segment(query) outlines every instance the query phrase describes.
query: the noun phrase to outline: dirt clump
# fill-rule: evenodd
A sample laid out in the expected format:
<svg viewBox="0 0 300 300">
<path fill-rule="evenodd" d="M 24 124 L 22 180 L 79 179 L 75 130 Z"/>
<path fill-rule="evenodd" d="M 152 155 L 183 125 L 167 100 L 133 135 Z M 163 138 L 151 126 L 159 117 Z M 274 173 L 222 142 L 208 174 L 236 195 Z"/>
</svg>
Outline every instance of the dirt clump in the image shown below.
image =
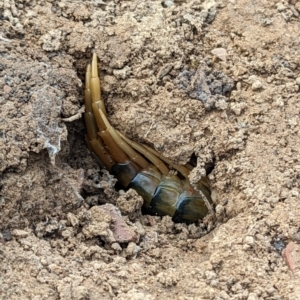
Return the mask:
<svg viewBox="0 0 300 300">
<path fill-rule="evenodd" d="M 164 1 L 41 1 L 4 0 L 0 5 L 0 213 L 0 299 L 150 299 L 299 299 L 299 235 L 300 213 L 299 207 L 300 149 L 299 117 L 300 57 L 299 21 L 300 7 L 296 1 L 226 1 L 222 0 Z M 115 188 L 116 179 L 100 168 L 86 147 L 84 122 L 74 117 L 82 112 L 84 72 L 94 50 L 97 54 L 100 64 L 101 89 L 111 123 L 131 139 L 149 145 L 176 163 L 194 162 L 195 166 L 189 180 L 194 183 L 207 174 L 212 186 L 215 216 L 209 215 L 197 224 L 174 224 L 169 216 L 161 217 L 141 215 L 142 199 L 133 190 L 123 191 Z"/>
</svg>

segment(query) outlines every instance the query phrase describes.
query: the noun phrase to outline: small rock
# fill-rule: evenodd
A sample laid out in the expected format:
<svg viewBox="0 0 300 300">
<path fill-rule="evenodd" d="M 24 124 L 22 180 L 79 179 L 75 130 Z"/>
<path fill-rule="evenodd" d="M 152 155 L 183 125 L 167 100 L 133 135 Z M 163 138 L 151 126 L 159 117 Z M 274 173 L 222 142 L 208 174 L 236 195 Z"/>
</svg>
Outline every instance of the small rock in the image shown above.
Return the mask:
<svg viewBox="0 0 300 300">
<path fill-rule="evenodd" d="M 241 107 L 240 103 L 231 103 L 230 107 L 233 112 L 237 115 L 240 115 L 242 111 L 242 107 Z"/>
<path fill-rule="evenodd" d="M 68 213 L 67 218 L 71 225 L 74 227 L 79 225 L 79 221 L 77 217 L 73 214 L 72 213 Z"/>
<path fill-rule="evenodd" d="M 249 293 L 247 300 L 258 300 L 259 299 L 256 293 Z"/>
<path fill-rule="evenodd" d="M 223 61 L 226 61 L 227 52 L 226 49 L 222 48 L 216 48 L 212 50 L 211 53 L 213 54 Z"/>
<path fill-rule="evenodd" d="M 11 232 L 8 230 L 3 230 L 1 233 L 3 240 L 8 241 L 10 241 L 12 238 Z"/>
<path fill-rule="evenodd" d="M 87 287 L 83 286 L 76 286 L 72 288 L 72 298 L 75 300 L 85 300 L 90 299 L 90 295 Z"/>
<path fill-rule="evenodd" d="M 276 289 L 271 285 L 267 287 L 266 288 L 266 292 L 269 293 L 267 294 L 271 296 L 274 295 L 275 291 L 276 293 Z"/>
<path fill-rule="evenodd" d="M 220 291 L 220 295 L 219 293 L 220 298 L 225 300 L 230 299 L 230 296 L 224 291 Z"/>
<path fill-rule="evenodd" d="M 254 246 L 254 238 L 251 236 L 246 236 L 244 240 L 244 244 L 245 243 L 252 246 L 253 244 Z"/>
<path fill-rule="evenodd" d="M 87 238 L 91 238 L 97 236 L 99 236 L 105 240 L 109 235 L 109 231 L 110 225 L 112 221 L 110 215 L 104 210 L 99 206 L 93 206 L 89 211 L 91 214 L 91 222 L 87 225 L 83 227 L 82 232 Z"/>
<path fill-rule="evenodd" d="M 113 70 L 113 72 L 114 76 L 115 76 L 119 79 L 126 79 L 130 74 L 132 72 L 130 67 L 128 66 L 123 67 L 125 68 Z"/>
<path fill-rule="evenodd" d="M 114 243 L 111 244 L 111 249 L 112 249 L 117 252 L 122 251 L 122 249 L 119 243 L 114 242 Z"/>
<path fill-rule="evenodd" d="M 285 248 L 286 244 L 283 240 L 279 238 L 275 238 L 273 242 L 274 244 L 274 248 L 275 246 L 276 251 L 280 251 L 280 252 Z"/>
<path fill-rule="evenodd" d="M 205 278 L 210 281 L 216 278 L 217 276 L 215 272 L 213 271 L 205 271 Z"/>
<path fill-rule="evenodd" d="M 130 189 L 125 193 L 121 194 L 118 198 L 116 204 L 118 208 L 120 214 L 127 215 L 130 220 L 134 220 L 140 216 L 141 214 L 141 208 L 143 204 L 143 198 L 139 195 L 138 195 L 136 191 L 132 189 Z"/>
<path fill-rule="evenodd" d="M 50 264 L 48 267 L 48 268 L 50 272 L 55 274 L 58 275 L 63 273 L 63 268 L 59 266 L 56 264 Z"/>
<path fill-rule="evenodd" d="M 12 89 L 10 86 L 6 85 L 5 84 L 3 88 L 4 94 L 9 94 Z"/>
<path fill-rule="evenodd" d="M 55 51 L 59 50 L 61 46 L 61 42 L 63 38 L 62 35 L 62 31 L 57 29 L 52 29 L 54 30 L 51 30 L 46 34 L 41 37 L 41 39 L 43 46 L 42 46 L 45 51 Z"/>
<path fill-rule="evenodd" d="M 215 107 L 221 110 L 226 110 L 228 106 L 228 103 L 224 100 L 226 99 L 221 99 L 217 101 L 216 100 Z"/>
<path fill-rule="evenodd" d="M 125 251 L 127 256 L 135 256 L 133 257 L 137 256 L 137 255 L 140 251 L 142 249 L 133 242 L 130 242 L 126 249 L 126 251 Z"/>
<path fill-rule="evenodd" d="M 254 242 L 255 242 L 253 237 L 251 236 L 246 236 L 244 240 L 244 242 L 243 249 L 246 250 L 250 250 L 251 248 L 254 244 Z"/>
<path fill-rule="evenodd" d="M 27 237 L 29 233 L 27 231 L 23 230 L 16 229 L 12 231 L 12 235 L 18 238 L 23 238 Z"/>
<path fill-rule="evenodd" d="M 115 240 L 119 243 L 127 243 L 131 242 L 136 241 L 136 235 L 134 231 L 127 225 L 122 217 L 120 210 L 118 208 L 111 204 L 106 204 L 101 206 L 102 209 L 111 217 L 113 225 L 111 229 L 113 233 Z"/>
<path fill-rule="evenodd" d="M 174 3 L 174 2 L 170 0 L 167 0 L 163 2 L 163 6 L 165 7 L 169 7 L 175 4 Z"/>
<path fill-rule="evenodd" d="M 167 64 L 165 65 L 160 69 L 158 73 L 157 78 L 159 80 L 161 79 L 169 73 L 173 67 L 173 65 L 171 64 Z"/>
<path fill-rule="evenodd" d="M 293 239 L 299 243 L 300 241 L 300 232 L 296 232 L 293 237 Z"/>
<path fill-rule="evenodd" d="M 210 285 L 214 287 L 218 287 L 219 285 L 219 281 L 217 280 L 212 280 L 210 283 Z"/>
<path fill-rule="evenodd" d="M 293 274 L 300 269 L 300 257 L 299 259 L 300 248 L 297 244 L 293 242 L 289 242 L 285 249 L 282 251 L 282 255 L 284 258 L 286 263 Z"/>
<path fill-rule="evenodd" d="M 62 237 L 64 237 L 66 239 L 71 237 L 75 235 L 74 234 L 73 228 L 67 228 L 61 232 Z"/>
<path fill-rule="evenodd" d="M 257 91 L 261 89 L 262 88 L 262 84 L 261 81 L 257 80 L 255 81 L 254 81 L 252 85 L 252 89 L 253 91 Z"/>
<path fill-rule="evenodd" d="M 286 10 L 286 8 L 283 3 L 279 2 L 277 4 L 276 2 L 277 11 L 282 12 L 285 10 Z"/>
<path fill-rule="evenodd" d="M 139 299 L 147 300 L 151 300 L 158 299 L 152 295 L 144 293 L 144 292 L 139 291 L 135 289 L 131 289 L 133 290 L 129 290 L 122 298 L 122 293 L 118 294 L 118 298 L 121 299 L 141 300 Z"/>
<path fill-rule="evenodd" d="M 225 209 L 223 205 L 219 204 L 218 204 L 215 209 L 216 210 L 216 214 L 218 215 L 222 215 L 224 213 Z"/>
</svg>

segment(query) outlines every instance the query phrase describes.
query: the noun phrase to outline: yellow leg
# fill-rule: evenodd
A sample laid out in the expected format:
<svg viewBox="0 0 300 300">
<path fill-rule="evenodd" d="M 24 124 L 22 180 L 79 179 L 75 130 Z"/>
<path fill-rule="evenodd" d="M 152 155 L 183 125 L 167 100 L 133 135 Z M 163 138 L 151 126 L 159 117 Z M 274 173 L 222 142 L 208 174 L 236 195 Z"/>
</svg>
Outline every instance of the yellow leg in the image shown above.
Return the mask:
<svg viewBox="0 0 300 300">
<path fill-rule="evenodd" d="M 97 55 L 96 55 L 95 51 L 93 54 L 91 72 L 91 77 L 90 81 L 91 93 L 92 102 L 97 104 L 98 108 L 100 108 L 103 112 L 106 116 L 107 115 L 105 106 L 101 96 L 100 79 L 98 75 Z"/>
<path fill-rule="evenodd" d="M 123 140 L 133 148 L 144 156 L 156 166 L 160 171 L 163 175 L 168 175 L 169 171 L 169 170 L 161 159 L 157 157 L 156 153 L 152 153 L 152 151 L 150 151 L 150 148 L 141 145 L 131 140 L 118 131 L 117 132 Z M 173 167 L 170 163 L 167 162 L 169 165 Z"/>
<path fill-rule="evenodd" d="M 185 178 L 187 178 L 190 172 L 186 167 L 178 165 L 174 163 L 170 160 L 162 155 L 154 149 L 151 148 L 146 145 L 143 145 L 148 151 L 152 153 L 158 157 L 174 169 L 181 173 Z"/>
<path fill-rule="evenodd" d="M 124 141 L 121 138 L 114 128 L 112 127 L 104 114 L 101 109 L 98 109 L 99 113 L 107 129 L 106 129 L 117 144 L 129 157 L 132 161 L 136 163 L 144 169 L 148 168 L 150 164 L 139 154 L 129 145 Z"/>
<path fill-rule="evenodd" d="M 86 105 L 87 109 L 92 109 L 92 114 L 98 130 L 98 134 L 104 142 L 105 145 L 112 157 L 117 163 L 121 163 L 130 160 L 134 162 L 144 169 L 149 168 L 149 162 L 140 155 L 125 142 L 121 139 L 114 129 L 110 124 L 107 119 L 106 114 L 104 103 L 101 97 L 100 84 L 100 80 L 98 74 L 97 57 L 94 52 L 92 61 L 92 65 L 87 67 L 86 84 L 86 90 L 91 90 L 86 92 L 86 99 L 92 98 L 92 105 L 88 100 Z M 91 122 L 89 122 L 87 126 L 92 127 Z M 93 138 L 95 133 L 93 130 Z M 93 123 L 93 129 L 95 127 Z"/>
<path fill-rule="evenodd" d="M 184 177 L 188 179 L 188 176 L 193 168 L 190 164 L 187 163 L 185 166 L 181 166 L 173 163 L 172 161 L 167 158 L 166 158 L 154 149 L 151 148 L 145 145 L 142 145 L 150 152 L 151 152 L 158 157 L 163 161 L 176 170 L 181 173 Z M 208 188 L 209 190 L 210 186 L 206 176 L 204 177 L 199 181 L 198 185 L 202 184 Z"/>
<path fill-rule="evenodd" d="M 87 132 L 87 138 L 89 147 L 99 158 L 105 167 L 109 170 L 115 163 L 114 161 L 105 148 L 101 139 L 97 134 L 98 128 L 95 119 L 94 113 L 92 108 L 91 87 L 91 67 L 92 66 L 88 65 L 86 73 L 85 96 L 85 112 L 84 116 Z"/>
</svg>

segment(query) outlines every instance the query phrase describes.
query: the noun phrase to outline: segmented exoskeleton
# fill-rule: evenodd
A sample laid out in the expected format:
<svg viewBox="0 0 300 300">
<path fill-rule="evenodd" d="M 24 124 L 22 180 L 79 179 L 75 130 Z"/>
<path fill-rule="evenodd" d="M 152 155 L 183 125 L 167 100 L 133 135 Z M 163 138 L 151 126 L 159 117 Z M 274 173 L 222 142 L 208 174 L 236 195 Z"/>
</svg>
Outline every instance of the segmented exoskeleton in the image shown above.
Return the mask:
<svg viewBox="0 0 300 300">
<path fill-rule="evenodd" d="M 85 112 L 84 116 L 87 132 L 87 142 L 91 151 L 97 156 L 106 169 L 110 171 L 125 189 L 132 188 L 144 198 L 143 211 L 148 214 L 162 216 L 167 215 L 171 216 L 174 222 L 183 222 L 192 223 L 202 218 L 209 212 L 205 202 L 211 202 L 210 190 L 207 178 L 203 178 L 194 189 L 189 182 L 188 177 L 190 171 L 188 167 L 176 165 L 153 149 L 147 146 L 139 144 L 127 138 L 111 126 L 108 120 L 104 103 L 101 98 L 100 81 L 98 74 L 97 57 L 94 52 L 92 63 L 87 66 L 85 88 Z M 184 179 L 184 181 L 177 176 L 171 174 L 166 164 L 180 173 Z"/>
</svg>

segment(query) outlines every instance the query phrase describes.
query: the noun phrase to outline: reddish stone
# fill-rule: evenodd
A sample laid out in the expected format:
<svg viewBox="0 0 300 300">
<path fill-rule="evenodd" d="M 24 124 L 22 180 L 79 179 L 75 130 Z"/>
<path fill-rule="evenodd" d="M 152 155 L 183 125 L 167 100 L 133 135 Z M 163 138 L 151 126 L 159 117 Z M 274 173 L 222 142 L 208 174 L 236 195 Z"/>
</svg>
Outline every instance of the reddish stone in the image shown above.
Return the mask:
<svg viewBox="0 0 300 300">
<path fill-rule="evenodd" d="M 105 211 L 111 216 L 113 225 L 111 229 L 117 242 L 120 243 L 127 243 L 136 241 L 136 235 L 134 231 L 127 225 L 122 217 L 120 210 L 118 208 L 111 204 L 106 204 L 101 206 L 101 208 Z"/>
<path fill-rule="evenodd" d="M 282 252 L 282 254 L 284 258 L 286 263 L 294 275 L 295 273 L 295 272 L 299 271 L 300 267 L 300 246 L 296 244 L 293 242 L 289 242 L 285 249 Z"/>
<path fill-rule="evenodd" d="M 9 94 L 12 89 L 10 86 L 6 85 L 5 84 L 3 88 L 4 94 Z"/>
</svg>

